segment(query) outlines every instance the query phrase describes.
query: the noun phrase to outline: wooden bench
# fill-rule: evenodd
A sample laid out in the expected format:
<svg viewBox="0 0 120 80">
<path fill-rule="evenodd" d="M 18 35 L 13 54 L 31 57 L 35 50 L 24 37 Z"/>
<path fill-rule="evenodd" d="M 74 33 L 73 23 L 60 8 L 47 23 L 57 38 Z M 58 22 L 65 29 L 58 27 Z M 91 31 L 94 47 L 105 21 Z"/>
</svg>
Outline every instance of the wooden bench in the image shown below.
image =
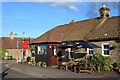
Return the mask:
<svg viewBox="0 0 120 80">
<path fill-rule="evenodd" d="M 62 62 L 59 66 L 60 70 L 65 70 L 65 71 L 69 69 L 67 68 L 72 68 L 73 67 L 74 68 L 75 63 L 71 61 L 69 62 Z"/>
<path fill-rule="evenodd" d="M 81 65 L 78 65 L 74 66 L 74 72 L 78 72 L 79 74 L 79 72 L 86 73 L 90 73 L 90 74 L 95 71 L 96 71 L 96 69 L 94 65 L 92 65 L 88 67 Z"/>
</svg>

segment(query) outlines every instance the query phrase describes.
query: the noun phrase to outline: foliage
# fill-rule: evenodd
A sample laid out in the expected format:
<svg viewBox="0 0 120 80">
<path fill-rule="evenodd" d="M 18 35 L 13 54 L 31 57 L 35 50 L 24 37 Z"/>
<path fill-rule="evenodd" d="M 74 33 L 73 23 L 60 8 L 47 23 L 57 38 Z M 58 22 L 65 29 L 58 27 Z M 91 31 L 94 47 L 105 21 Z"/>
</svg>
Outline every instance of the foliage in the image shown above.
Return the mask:
<svg viewBox="0 0 120 80">
<path fill-rule="evenodd" d="M 37 63 L 34 61 L 31 63 L 35 66 Z"/>
<path fill-rule="evenodd" d="M 42 67 L 42 62 L 40 61 L 36 64 L 38 67 Z"/>
<path fill-rule="evenodd" d="M 113 65 L 114 69 L 116 69 L 120 68 L 120 62 L 115 62 Z"/>
<path fill-rule="evenodd" d="M 17 60 L 12 56 L 11 55 L 10 60 Z"/>
<path fill-rule="evenodd" d="M 120 48 L 120 45 L 114 45 L 110 47 L 110 50 L 117 49 L 115 48 Z"/>
<path fill-rule="evenodd" d="M 100 67 L 100 70 L 104 71 L 108 71 L 112 70 L 113 66 L 111 65 L 114 64 L 114 60 L 109 57 L 105 57 L 98 53 L 97 53 L 93 55 L 92 63 L 93 61 L 94 63 L 97 67 Z"/>
<path fill-rule="evenodd" d="M 35 51 L 35 47 L 32 45 L 31 47 L 30 45 L 30 50 L 33 51 Z"/>
<path fill-rule="evenodd" d="M 6 50 L 6 48 L 1 48 L 0 51 L 0 59 L 4 59 Z"/>
<path fill-rule="evenodd" d="M 47 67 L 47 63 L 45 62 L 38 61 L 40 62 L 36 63 L 35 62 L 36 66 L 41 67 Z M 34 64 L 34 63 L 33 62 L 33 64 Z"/>
<path fill-rule="evenodd" d="M 118 66 L 119 69 L 120 67 L 120 63 L 119 61 L 117 66 Z"/>
</svg>

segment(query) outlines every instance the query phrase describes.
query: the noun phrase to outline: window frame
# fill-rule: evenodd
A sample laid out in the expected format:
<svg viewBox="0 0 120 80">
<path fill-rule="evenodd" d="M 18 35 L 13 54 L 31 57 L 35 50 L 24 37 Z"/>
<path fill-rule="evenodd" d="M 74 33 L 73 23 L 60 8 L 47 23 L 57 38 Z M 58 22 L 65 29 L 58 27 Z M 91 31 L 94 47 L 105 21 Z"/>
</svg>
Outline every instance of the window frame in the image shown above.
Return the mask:
<svg viewBox="0 0 120 80">
<path fill-rule="evenodd" d="M 42 45 L 38 46 L 37 54 L 40 55 L 46 55 L 47 53 L 47 47 L 45 45 Z"/>
<path fill-rule="evenodd" d="M 93 56 L 94 52 L 94 48 L 87 48 L 87 55 L 92 56 Z M 88 53 L 90 52 L 88 51 L 93 50 L 93 54 Z"/>
<path fill-rule="evenodd" d="M 74 57 L 75 55 L 72 48 L 69 48 L 68 53 L 68 59 L 70 60 L 74 60 L 75 58 Z"/>
<path fill-rule="evenodd" d="M 52 53 L 53 51 L 53 56 L 57 56 L 57 46 L 53 46 Z"/>
<path fill-rule="evenodd" d="M 110 48 L 110 44 L 108 43 L 102 43 L 102 55 L 105 56 L 110 56 L 110 49 L 104 49 L 104 45 L 109 45 Z M 104 51 L 104 50 L 108 51 L 107 50 L 109 51 L 109 55 L 105 54 Z"/>
</svg>

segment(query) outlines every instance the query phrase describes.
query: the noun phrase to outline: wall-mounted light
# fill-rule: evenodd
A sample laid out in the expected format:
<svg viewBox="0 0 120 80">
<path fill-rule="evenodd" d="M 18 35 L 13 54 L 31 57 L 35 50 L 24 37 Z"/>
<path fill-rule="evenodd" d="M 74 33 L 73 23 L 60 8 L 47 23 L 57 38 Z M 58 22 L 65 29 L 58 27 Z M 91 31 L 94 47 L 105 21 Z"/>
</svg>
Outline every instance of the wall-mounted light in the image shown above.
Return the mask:
<svg viewBox="0 0 120 80">
<path fill-rule="evenodd" d="M 49 48 L 52 48 L 52 46 L 49 46 Z"/>
</svg>

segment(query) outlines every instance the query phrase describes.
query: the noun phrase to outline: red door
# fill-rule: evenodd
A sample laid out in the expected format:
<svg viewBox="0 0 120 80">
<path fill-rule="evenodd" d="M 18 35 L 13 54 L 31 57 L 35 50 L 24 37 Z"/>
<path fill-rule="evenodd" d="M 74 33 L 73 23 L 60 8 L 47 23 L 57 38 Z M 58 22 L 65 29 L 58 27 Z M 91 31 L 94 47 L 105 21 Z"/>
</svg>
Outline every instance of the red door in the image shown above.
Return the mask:
<svg viewBox="0 0 120 80">
<path fill-rule="evenodd" d="M 56 56 L 52 56 L 52 65 L 57 65 L 58 63 L 58 57 Z"/>
</svg>

